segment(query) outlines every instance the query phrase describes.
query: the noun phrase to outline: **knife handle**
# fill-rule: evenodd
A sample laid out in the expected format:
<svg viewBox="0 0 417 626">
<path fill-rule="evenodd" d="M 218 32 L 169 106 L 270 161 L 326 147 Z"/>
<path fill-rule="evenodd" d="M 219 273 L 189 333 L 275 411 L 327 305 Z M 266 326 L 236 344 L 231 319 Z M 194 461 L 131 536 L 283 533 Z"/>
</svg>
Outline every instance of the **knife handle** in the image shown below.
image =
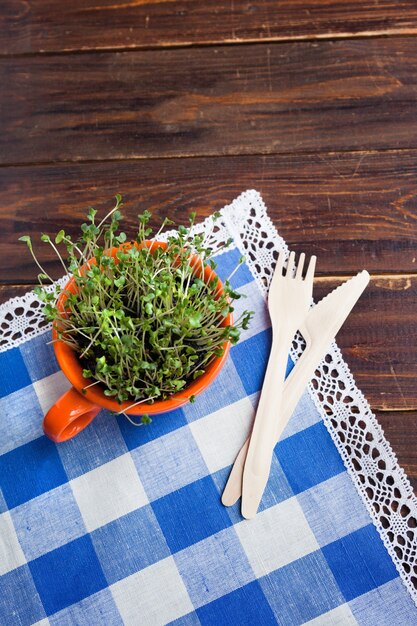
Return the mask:
<svg viewBox="0 0 417 626">
<path fill-rule="evenodd" d="M 221 500 L 224 506 L 233 506 L 242 495 L 242 483 L 243 473 L 247 452 L 249 445 L 250 437 L 248 437 L 241 448 L 236 458 L 224 489 Z"/>
<path fill-rule="evenodd" d="M 304 329 L 303 336 L 306 341 L 306 346 L 302 356 L 293 369 L 287 378 L 284 383 L 281 408 L 275 430 L 274 439 L 274 447 L 278 442 L 282 433 L 297 405 L 300 395 L 309 381 L 310 370 L 302 372 L 301 377 L 297 383 L 299 369 L 302 364 L 301 359 L 305 358 L 310 350 L 311 342 L 309 335 L 306 329 Z M 227 482 L 223 492 L 221 500 L 224 506 L 233 506 L 242 495 L 242 481 L 246 458 L 250 440 L 249 436 L 241 448 L 236 458 Z M 302 386 L 301 392 L 299 391 Z"/>
</svg>

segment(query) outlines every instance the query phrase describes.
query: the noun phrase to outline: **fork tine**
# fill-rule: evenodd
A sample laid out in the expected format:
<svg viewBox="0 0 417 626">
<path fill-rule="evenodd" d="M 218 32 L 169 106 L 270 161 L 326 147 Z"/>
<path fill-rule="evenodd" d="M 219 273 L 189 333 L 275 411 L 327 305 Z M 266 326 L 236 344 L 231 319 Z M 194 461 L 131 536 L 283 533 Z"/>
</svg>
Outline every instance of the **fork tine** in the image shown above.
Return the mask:
<svg viewBox="0 0 417 626">
<path fill-rule="evenodd" d="M 284 253 L 280 252 L 274 269 L 270 284 L 269 290 L 273 289 L 273 286 L 277 284 L 282 276 L 282 271 L 284 259 Z"/>
<path fill-rule="evenodd" d="M 286 276 L 291 277 L 293 276 L 294 268 L 295 257 L 295 253 L 293 250 L 290 254 L 287 266 L 286 275 Z"/>
<path fill-rule="evenodd" d="M 312 282 L 314 277 L 316 261 L 317 257 L 314 255 L 312 256 L 311 256 L 305 279 L 307 281 L 308 281 Z"/>
<path fill-rule="evenodd" d="M 278 277 L 282 276 L 282 268 L 284 264 L 284 253 L 280 252 L 278 256 L 274 271 L 273 277 Z"/>
<path fill-rule="evenodd" d="M 302 273 L 304 265 L 305 257 L 305 253 L 301 253 L 299 259 L 299 260 L 296 271 L 296 278 L 299 279 L 302 277 Z"/>
</svg>

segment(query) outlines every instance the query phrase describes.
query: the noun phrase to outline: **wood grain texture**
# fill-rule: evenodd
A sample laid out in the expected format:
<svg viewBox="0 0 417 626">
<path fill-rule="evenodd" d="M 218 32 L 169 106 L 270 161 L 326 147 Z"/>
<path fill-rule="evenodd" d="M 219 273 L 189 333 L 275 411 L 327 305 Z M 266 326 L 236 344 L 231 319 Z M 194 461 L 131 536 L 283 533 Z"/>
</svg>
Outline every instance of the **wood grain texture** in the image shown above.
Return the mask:
<svg viewBox="0 0 417 626">
<path fill-rule="evenodd" d="M 374 410 L 417 410 L 417 391 L 415 383 L 417 375 L 417 318 L 415 314 L 417 307 L 417 276 L 393 276 L 373 278 L 370 284 L 337 337 L 338 343 L 356 379 L 358 386 L 364 393 Z M 314 293 L 317 301 L 343 281 L 332 278 L 319 278 L 315 284 Z M 29 285 L 4 287 L 0 291 L 0 297 L 5 299 L 27 292 Z"/>
<path fill-rule="evenodd" d="M 19 283 L 33 280 L 34 273 L 18 237 L 29 233 L 38 242 L 41 231 L 55 234 L 61 227 L 75 235 L 88 207 L 92 204 L 102 212 L 109 207 L 115 194 L 119 192 L 124 196 L 127 230 L 134 228 L 137 212 L 147 208 L 154 213 L 154 224 L 166 215 L 180 223 L 192 211 L 196 211 L 201 219 L 229 203 L 245 189 L 256 188 L 262 195 L 275 224 L 292 249 L 318 255 L 318 272 L 322 274 L 353 273 L 366 266 L 371 272 L 416 272 L 417 261 L 417 151 L 269 156 L 253 156 L 154 160 L 26 167 L 12 167 L 0 169 L 0 282 Z M 40 259 L 55 276 L 60 270 L 59 263 L 54 263 L 48 247 L 39 243 L 37 249 Z"/>
<path fill-rule="evenodd" d="M 0 15 L 0 53 L 7 54 L 59 51 L 154 47 L 209 43 L 276 40 L 288 39 L 336 37 L 354 35 L 417 33 L 417 7 L 413 0 L 392 1 L 352 0 L 329 0 L 325 2 L 293 0 L 271 0 L 244 2 L 222 2 L 218 0 L 160 0 L 156 2 L 143 0 L 73 0 L 69 2 L 58 2 L 54 0 L 3 0 Z"/>
<path fill-rule="evenodd" d="M 0 305 L 6 302 L 12 298 L 23 296 L 25 293 L 33 288 L 33 285 L 29 284 L 3 285 L 0 284 Z"/>
<path fill-rule="evenodd" d="M 403 276 L 391 275 L 382 277 L 374 277 L 337 336 L 337 342 L 356 380 L 358 386 L 362 391 L 374 410 L 417 410 L 417 392 L 415 383 L 417 375 L 417 275 Z M 341 282 L 330 278 L 321 278 L 315 283 L 314 296 L 316 300 L 320 299 Z"/>
<path fill-rule="evenodd" d="M 304 151 L 366 150 L 417 147 L 417 126 L 414 113 L 417 102 L 417 38 L 391 38 L 366 40 L 250 46 L 91 54 L 7 59 L 0 60 L 0 111 L 0 164 L 158 157 L 176 157 L 210 155 L 297 153 Z"/>
</svg>

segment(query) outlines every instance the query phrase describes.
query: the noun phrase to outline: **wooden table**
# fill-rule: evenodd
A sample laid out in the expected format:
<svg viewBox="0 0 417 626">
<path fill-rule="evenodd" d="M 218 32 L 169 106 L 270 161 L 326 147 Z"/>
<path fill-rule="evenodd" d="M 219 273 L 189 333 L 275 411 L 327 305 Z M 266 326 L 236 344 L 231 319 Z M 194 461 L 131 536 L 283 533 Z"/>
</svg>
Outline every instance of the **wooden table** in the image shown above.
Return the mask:
<svg viewBox="0 0 417 626">
<path fill-rule="evenodd" d="M 0 7 L 0 185 L 1 247 L 0 300 L 25 292 L 34 281 L 35 269 L 17 238 L 24 233 L 36 239 L 41 231 L 54 233 L 62 227 L 74 234 L 86 208 L 92 204 L 100 210 L 110 206 L 115 193 L 122 192 L 131 225 L 138 209 L 152 210 L 156 220 L 166 214 L 180 222 L 193 209 L 201 219 L 247 188 L 260 190 L 278 229 L 293 250 L 319 255 L 316 291 L 321 296 L 345 277 L 365 267 L 372 273 L 372 283 L 338 338 L 340 345 L 360 387 L 367 396 L 399 458 L 417 490 L 417 43 L 417 3 L 413 1 L 319 0 L 207 1 L 187 0 L 70 0 L 6 0 Z M 50 254 L 39 244 L 38 253 L 51 272 L 61 275 Z"/>
</svg>

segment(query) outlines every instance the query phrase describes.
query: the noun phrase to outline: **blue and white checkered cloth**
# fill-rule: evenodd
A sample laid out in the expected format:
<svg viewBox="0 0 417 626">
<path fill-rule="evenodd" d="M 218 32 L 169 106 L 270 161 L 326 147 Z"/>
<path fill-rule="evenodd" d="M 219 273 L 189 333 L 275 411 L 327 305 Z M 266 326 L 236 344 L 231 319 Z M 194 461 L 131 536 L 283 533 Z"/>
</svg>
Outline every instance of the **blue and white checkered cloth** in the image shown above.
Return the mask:
<svg viewBox="0 0 417 626">
<path fill-rule="evenodd" d="M 57 364 L 46 333 L 0 354 L 0 625 L 148 626 L 170 623 L 183 626 L 310 625 L 414 626 L 417 622 L 417 610 L 377 532 L 309 395 L 305 394 L 275 450 L 271 475 L 258 515 L 252 520 L 242 520 L 238 505 L 225 509 L 219 500 L 233 461 L 251 426 L 272 337 L 265 302 L 247 266 L 242 266 L 233 278 L 233 285 L 248 297 L 238 305 L 256 311 L 252 325 L 235 347 L 219 377 L 195 402 L 171 413 L 155 417 L 151 426 L 135 428 L 124 418 L 102 411 L 87 429 L 72 440 L 57 445 L 43 436 L 41 426 L 44 413 L 69 385 Z M 241 254 L 236 248 L 217 257 L 219 274 L 227 276 Z"/>
</svg>

